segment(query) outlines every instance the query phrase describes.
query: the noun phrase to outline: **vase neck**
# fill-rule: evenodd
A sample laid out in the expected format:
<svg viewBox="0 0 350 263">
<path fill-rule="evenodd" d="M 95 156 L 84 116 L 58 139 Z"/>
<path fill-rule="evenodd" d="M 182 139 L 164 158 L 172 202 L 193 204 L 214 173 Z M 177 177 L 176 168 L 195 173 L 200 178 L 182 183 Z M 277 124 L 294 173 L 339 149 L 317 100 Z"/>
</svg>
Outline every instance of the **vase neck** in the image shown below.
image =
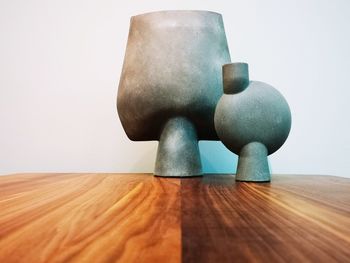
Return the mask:
<svg viewBox="0 0 350 263">
<path fill-rule="evenodd" d="M 248 64 L 246 63 L 229 63 L 231 64 L 227 64 L 223 65 L 222 69 L 223 75 L 223 89 L 225 94 L 233 94 L 238 93 L 242 91 L 248 87 L 249 83 L 249 75 Z"/>
</svg>

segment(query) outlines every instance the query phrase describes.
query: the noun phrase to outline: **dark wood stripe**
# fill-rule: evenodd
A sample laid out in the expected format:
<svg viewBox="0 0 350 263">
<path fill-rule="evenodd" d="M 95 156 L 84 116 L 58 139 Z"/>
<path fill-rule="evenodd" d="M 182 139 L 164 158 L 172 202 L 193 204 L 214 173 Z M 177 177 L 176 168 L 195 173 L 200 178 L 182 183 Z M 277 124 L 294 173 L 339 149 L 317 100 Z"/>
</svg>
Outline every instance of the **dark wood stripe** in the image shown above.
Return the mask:
<svg viewBox="0 0 350 263">
<path fill-rule="evenodd" d="M 331 262 L 350 262 L 350 194 L 350 180 L 336 177 L 308 176 L 274 176 L 272 183 L 257 184 L 251 183 L 236 183 L 233 176 L 220 176 L 208 175 L 201 179 L 182 180 L 181 190 L 183 262 Z"/>
</svg>

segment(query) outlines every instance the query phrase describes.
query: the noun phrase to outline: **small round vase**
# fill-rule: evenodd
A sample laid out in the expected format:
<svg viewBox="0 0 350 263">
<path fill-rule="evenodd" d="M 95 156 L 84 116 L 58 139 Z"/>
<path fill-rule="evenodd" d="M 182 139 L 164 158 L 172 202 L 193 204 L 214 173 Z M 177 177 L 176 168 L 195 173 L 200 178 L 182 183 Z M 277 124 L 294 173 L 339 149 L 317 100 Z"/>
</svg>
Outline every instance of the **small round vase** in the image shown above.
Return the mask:
<svg viewBox="0 0 350 263">
<path fill-rule="evenodd" d="M 215 124 L 215 128 L 220 139 L 229 150 L 239 155 L 236 177 L 237 181 L 267 182 L 271 179 L 267 156 L 278 150 L 286 140 L 289 134 L 291 126 L 291 114 L 288 104 L 280 92 L 271 86 L 265 83 L 257 81 L 249 81 L 248 64 L 244 63 L 231 63 L 223 66 L 223 79 L 224 93 L 217 105 L 214 118 Z"/>
</svg>

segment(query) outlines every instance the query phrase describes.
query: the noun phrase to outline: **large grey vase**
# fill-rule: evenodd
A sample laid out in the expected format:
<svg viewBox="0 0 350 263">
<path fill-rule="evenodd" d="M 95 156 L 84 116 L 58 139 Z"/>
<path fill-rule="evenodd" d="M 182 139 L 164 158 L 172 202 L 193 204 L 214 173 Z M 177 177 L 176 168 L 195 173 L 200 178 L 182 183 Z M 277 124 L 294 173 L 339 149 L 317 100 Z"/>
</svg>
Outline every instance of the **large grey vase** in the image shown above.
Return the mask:
<svg viewBox="0 0 350 263">
<path fill-rule="evenodd" d="M 120 119 L 127 136 L 132 140 L 136 141 L 159 140 L 154 174 L 160 176 L 194 176 L 202 174 L 201 164 L 198 145 L 198 140 L 217 140 L 213 117 L 216 104 L 222 94 L 222 77 L 221 70 L 222 64 L 229 63 L 230 59 L 222 18 L 218 13 L 203 11 L 159 11 L 135 16 L 131 18 L 129 35 L 125 55 L 124 63 L 119 85 L 117 100 L 117 107 Z"/>
</svg>

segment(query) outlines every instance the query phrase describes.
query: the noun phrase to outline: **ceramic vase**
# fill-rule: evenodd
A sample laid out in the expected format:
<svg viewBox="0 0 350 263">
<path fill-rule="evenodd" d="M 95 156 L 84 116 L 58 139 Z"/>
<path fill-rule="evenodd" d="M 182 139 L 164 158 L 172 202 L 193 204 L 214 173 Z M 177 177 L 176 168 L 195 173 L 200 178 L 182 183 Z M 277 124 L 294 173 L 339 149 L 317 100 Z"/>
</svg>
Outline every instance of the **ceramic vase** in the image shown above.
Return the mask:
<svg viewBox="0 0 350 263">
<path fill-rule="evenodd" d="M 244 63 L 231 63 L 223 66 L 223 83 L 224 93 L 217 105 L 215 113 L 215 128 L 220 139 L 229 150 L 239 155 L 236 177 L 236 180 L 242 181 L 266 182 L 270 181 L 270 173 L 267 156 L 278 150 L 286 140 L 290 131 L 291 125 L 291 114 L 288 104 L 280 92 L 271 86 L 262 82 L 249 80 L 248 64 Z"/>
<path fill-rule="evenodd" d="M 180 177 L 201 175 L 202 171 L 198 145 L 198 140 L 218 140 L 214 125 L 214 113 L 216 104 L 222 94 L 222 79 L 221 68 L 222 64 L 230 62 L 230 58 L 222 18 L 218 13 L 203 11 L 159 11 L 135 16 L 131 18 L 129 33 L 122 72 L 119 85 L 117 100 L 117 107 L 120 119 L 127 136 L 132 140 L 137 141 L 159 140 L 154 174 L 160 176 L 176 176 Z"/>
</svg>

